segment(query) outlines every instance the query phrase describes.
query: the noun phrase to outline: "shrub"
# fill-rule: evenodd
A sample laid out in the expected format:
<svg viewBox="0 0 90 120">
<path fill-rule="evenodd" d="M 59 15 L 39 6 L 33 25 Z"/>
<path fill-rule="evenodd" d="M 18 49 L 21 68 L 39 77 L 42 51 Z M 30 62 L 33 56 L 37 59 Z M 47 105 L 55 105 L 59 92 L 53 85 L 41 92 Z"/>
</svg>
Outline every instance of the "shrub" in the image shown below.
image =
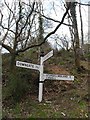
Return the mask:
<svg viewBox="0 0 90 120">
<path fill-rule="evenodd" d="M 8 89 L 9 92 L 12 97 L 13 95 L 13 99 L 16 101 L 19 101 L 20 100 L 22 96 L 24 96 L 29 87 L 29 86 L 26 80 L 24 78 L 23 80 L 24 76 L 22 79 L 22 76 L 20 72 L 19 71 L 15 71 L 15 73 L 10 73 L 9 76 Z"/>
</svg>

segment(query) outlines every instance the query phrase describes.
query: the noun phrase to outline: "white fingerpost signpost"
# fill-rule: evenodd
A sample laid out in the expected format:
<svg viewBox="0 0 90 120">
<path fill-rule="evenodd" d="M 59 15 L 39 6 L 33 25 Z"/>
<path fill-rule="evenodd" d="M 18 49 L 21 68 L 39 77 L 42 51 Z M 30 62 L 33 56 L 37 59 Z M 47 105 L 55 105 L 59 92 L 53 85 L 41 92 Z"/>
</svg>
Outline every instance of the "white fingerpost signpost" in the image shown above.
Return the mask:
<svg viewBox="0 0 90 120">
<path fill-rule="evenodd" d="M 47 54 L 45 56 L 41 56 L 40 59 L 40 65 L 29 63 L 20 61 L 16 61 L 16 66 L 19 67 L 27 68 L 37 70 L 41 71 L 40 72 L 39 87 L 39 92 L 38 99 L 40 103 L 42 101 L 43 91 L 43 84 L 45 79 L 52 80 L 66 80 L 70 81 L 68 80 L 73 81 L 74 80 L 74 76 L 66 75 L 52 74 L 44 74 L 43 71 L 43 62 L 47 60 L 48 59 L 53 56 L 53 50 L 51 51 Z"/>
<path fill-rule="evenodd" d="M 43 80 L 44 82 L 43 75 L 43 60 L 42 62 L 43 57 L 41 55 L 40 64 L 40 73 L 39 86 L 39 97 L 38 98 L 40 103 L 42 100 L 43 88 Z"/>
<path fill-rule="evenodd" d="M 19 67 L 27 68 L 31 69 L 40 70 L 40 65 L 30 63 L 18 61 L 16 61 L 16 66 Z"/>
</svg>

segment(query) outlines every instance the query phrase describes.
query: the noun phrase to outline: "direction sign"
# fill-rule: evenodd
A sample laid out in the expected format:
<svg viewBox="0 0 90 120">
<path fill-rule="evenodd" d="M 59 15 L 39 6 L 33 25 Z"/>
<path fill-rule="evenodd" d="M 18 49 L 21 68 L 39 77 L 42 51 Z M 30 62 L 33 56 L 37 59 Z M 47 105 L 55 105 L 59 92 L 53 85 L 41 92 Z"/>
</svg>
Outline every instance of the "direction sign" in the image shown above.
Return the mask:
<svg viewBox="0 0 90 120">
<path fill-rule="evenodd" d="M 16 61 L 16 66 L 19 67 L 27 68 L 31 69 L 40 70 L 40 65 L 30 63 L 18 61 Z"/>
<path fill-rule="evenodd" d="M 53 50 L 51 51 L 42 58 L 43 62 L 45 61 L 52 56 L 53 56 Z"/>
<path fill-rule="evenodd" d="M 67 75 L 63 75 L 53 74 L 43 74 L 44 80 L 46 79 L 57 80 L 72 80 L 73 81 L 74 80 L 74 76 Z"/>
<path fill-rule="evenodd" d="M 43 71 L 43 62 L 52 56 L 53 56 L 53 50 L 51 51 L 43 57 L 41 57 L 40 61 L 40 65 L 29 63 L 20 61 L 16 61 L 16 66 L 19 67 L 27 68 L 37 70 L 39 70 L 40 74 L 39 85 L 39 93 L 38 98 L 40 103 L 42 101 L 43 89 L 43 84 L 45 79 L 54 80 L 72 80 L 73 81 L 74 80 L 74 76 L 66 75 L 52 74 L 44 74 Z"/>
</svg>

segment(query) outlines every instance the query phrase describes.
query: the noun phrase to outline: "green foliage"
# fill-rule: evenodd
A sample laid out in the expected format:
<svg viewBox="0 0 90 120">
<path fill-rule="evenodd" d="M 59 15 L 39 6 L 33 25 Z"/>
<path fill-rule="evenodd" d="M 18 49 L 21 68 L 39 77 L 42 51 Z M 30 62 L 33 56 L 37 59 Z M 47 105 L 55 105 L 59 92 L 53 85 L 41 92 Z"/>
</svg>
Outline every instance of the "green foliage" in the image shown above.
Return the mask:
<svg viewBox="0 0 90 120">
<path fill-rule="evenodd" d="M 14 110 L 13 111 L 14 116 L 16 113 L 17 116 L 15 117 L 20 118 L 21 117 L 20 113 L 21 109 L 19 104 L 17 103 Z"/>
<path fill-rule="evenodd" d="M 6 67 L 8 70 L 10 63 L 11 57 L 9 53 L 5 53 L 7 54 L 3 54 L 2 57 L 2 67 L 4 67 L 3 71 Z"/>
<path fill-rule="evenodd" d="M 15 73 L 13 73 L 9 74 L 9 78 L 8 87 L 8 91 L 10 95 L 12 95 L 15 101 L 19 101 L 21 97 L 25 95 L 25 93 L 28 89 L 29 87 L 27 82 L 25 78 L 24 79 L 24 75 L 22 78 L 23 73 L 22 75 L 21 72 L 15 70 Z"/>
<path fill-rule="evenodd" d="M 8 78 L 7 78 L 8 80 L 6 84 L 6 88 L 4 85 L 3 90 L 3 100 L 9 98 L 11 95 L 16 102 L 20 100 L 21 100 L 26 93 L 28 93 L 28 91 L 32 92 L 36 92 L 38 85 L 38 73 L 36 72 L 32 72 L 31 70 L 27 69 L 19 68 L 15 68 L 14 72 L 10 73 L 12 72 L 8 72 Z"/>
<path fill-rule="evenodd" d="M 26 93 L 29 91 L 36 92 L 37 88 L 36 86 L 38 86 L 38 75 L 37 71 L 33 71 L 35 72 L 31 71 L 33 70 L 20 68 L 15 67 L 15 70 L 13 70 L 14 72 L 11 71 L 9 67 L 10 58 L 10 54 L 4 54 L 2 57 L 3 61 L 2 59 L 3 63 L 3 71 L 2 71 L 4 76 L 6 77 L 2 79 L 6 80 L 5 81 L 5 85 L 3 87 L 2 94 L 3 100 L 11 98 L 13 95 L 13 99 L 17 101 L 19 101 L 25 94 Z M 33 59 L 33 61 L 37 60 L 35 58 L 31 57 L 34 52 L 35 54 L 35 50 L 34 49 L 30 49 L 32 50 L 26 52 L 25 54 L 23 53 L 18 56 L 17 56 L 16 60 L 20 60 L 24 61 L 25 57 L 26 59 L 29 58 L 30 58 L 31 62 Z"/>
<path fill-rule="evenodd" d="M 64 61 L 60 61 L 59 65 L 64 65 L 66 63 Z"/>
<path fill-rule="evenodd" d="M 88 54 L 85 54 L 85 59 L 86 57 L 89 61 L 90 59 L 90 53 L 86 53 Z"/>
<path fill-rule="evenodd" d="M 74 61 L 73 57 L 73 53 L 62 50 L 62 52 L 57 53 L 55 57 L 55 55 L 50 59 L 48 59 L 45 63 L 44 73 L 53 73 L 49 66 L 50 65 L 56 66 L 56 64 L 59 68 L 62 65 L 64 67 L 68 66 L 70 74 L 75 76 L 74 85 L 75 87 L 72 87 L 73 85 L 74 84 L 70 85 L 70 91 L 67 86 L 66 84 L 67 89 L 68 90 L 64 92 L 62 91 L 56 91 L 58 87 L 57 88 L 57 84 L 55 85 L 54 81 L 46 80 L 44 84 L 44 86 L 46 89 L 44 97 L 44 102 L 40 103 L 38 103 L 36 92 L 38 95 L 38 83 L 39 75 L 37 71 L 29 70 L 31 69 L 19 68 L 15 67 L 15 72 L 11 74 L 9 71 L 9 67 L 8 67 L 10 59 L 10 58 L 8 55 L 3 58 L 3 64 L 4 70 L 3 68 L 3 73 L 5 76 L 5 80 L 6 86 L 3 86 L 3 94 L 4 98 L 7 98 L 9 96 L 13 96 L 8 99 L 3 99 L 3 109 L 3 116 L 11 117 L 16 118 L 22 118 L 20 119 L 27 118 L 31 119 L 38 118 L 66 118 L 84 118 L 82 117 L 86 118 L 88 116 L 87 113 L 87 102 L 86 102 L 83 100 L 81 100 L 84 93 L 85 95 L 86 93 L 86 89 L 84 85 L 83 84 L 84 79 L 86 80 L 86 77 L 80 75 L 84 75 L 82 74 L 78 74 L 76 71 L 76 70 L 73 65 Z M 36 53 L 35 49 L 31 49 L 26 52 L 18 56 L 17 59 L 18 60 L 24 61 L 26 57 L 26 59 L 27 59 L 31 58 L 30 59 L 33 64 L 35 60 L 36 65 L 37 64 L 36 57 Z M 61 90 L 63 89 L 64 83 L 60 84 Z M 86 61 L 85 61 L 81 63 L 86 65 Z M 26 61 L 29 62 L 31 61 L 28 60 Z M 82 86 L 82 84 L 83 85 L 83 89 Z M 48 85 L 48 90 L 47 88 Z M 37 93 L 36 91 L 37 89 Z M 29 94 L 28 92 L 29 90 Z"/>
<path fill-rule="evenodd" d="M 57 61 L 54 60 L 56 59 L 50 58 L 52 59 L 48 59 L 48 63 L 51 64 L 52 64 Z"/>
<path fill-rule="evenodd" d="M 86 102 L 84 101 L 80 101 L 79 104 L 80 108 L 83 108 L 81 109 L 86 108 Z"/>
<path fill-rule="evenodd" d="M 33 48 L 29 50 L 24 53 L 19 54 L 19 57 L 18 55 L 16 59 L 19 60 L 23 61 L 26 60 L 34 60 L 35 58 L 36 56 L 37 58 L 36 50 L 37 52 L 37 48 L 33 49 Z M 33 56 L 33 57 L 32 58 L 32 56 Z"/>
</svg>

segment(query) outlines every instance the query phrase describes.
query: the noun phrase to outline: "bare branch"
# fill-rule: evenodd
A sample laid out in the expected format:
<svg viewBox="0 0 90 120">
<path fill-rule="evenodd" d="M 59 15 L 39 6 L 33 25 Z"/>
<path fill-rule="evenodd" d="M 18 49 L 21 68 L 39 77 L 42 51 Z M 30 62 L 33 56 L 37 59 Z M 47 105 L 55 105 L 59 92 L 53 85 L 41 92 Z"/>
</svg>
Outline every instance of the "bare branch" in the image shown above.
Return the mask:
<svg viewBox="0 0 90 120">
<path fill-rule="evenodd" d="M 33 12 L 35 3 L 34 1 L 32 7 L 31 11 L 27 17 L 26 21 L 24 25 L 21 29 L 18 35 L 16 36 L 19 37 L 25 27 L 27 23 L 29 18 Z"/>
<path fill-rule="evenodd" d="M 58 42 L 55 38 L 56 44 L 62 48 L 63 48 Z"/>
<path fill-rule="evenodd" d="M 55 8 L 55 3 L 53 1 L 52 5 L 53 3 L 53 9 L 57 17 L 57 14 Z"/>
<path fill-rule="evenodd" d="M 14 34 L 16 33 L 14 31 L 9 29 L 10 28 L 4 27 L 2 24 L 1 26 L 2 28 L 7 30 L 13 33 Z"/>
<path fill-rule="evenodd" d="M 20 52 L 23 52 L 29 49 L 29 48 L 38 47 L 45 43 L 46 39 L 56 32 L 58 29 L 62 24 L 64 20 L 64 19 L 68 13 L 69 8 L 70 10 L 70 5 L 71 5 L 70 3 L 66 10 L 63 16 L 61 21 L 52 32 L 51 32 L 44 38 L 43 42 L 42 42 L 39 44 L 28 46 L 27 48 L 21 49 L 17 51 L 16 50 L 16 54 Z"/>
<path fill-rule="evenodd" d="M 0 46 L 1 44 L 2 46 L 3 47 L 11 53 L 13 52 L 13 49 L 7 45 L 3 43 L 0 42 Z"/>
<path fill-rule="evenodd" d="M 90 4 L 86 4 L 79 2 L 81 3 L 77 2 L 74 2 L 77 4 L 83 5 L 86 6 L 90 6 Z"/>
<path fill-rule="evenodd" d="M 67 7 L 66 11 L 63 16 L 61 21 L 54 30 L 55 31 L 50 32 L 44 39 L 45 40 L 51 35 L 55 33 L 59 27 L 63 24 L 64 19 L 68 13 L 68 11 L 70 8 L 71 3 L 70 5 L 69 3 L 68 9 Z"/>
<path fill-rule="evenodd" d="M 49 20 L 51 20 L 58 23 L 62 23 L 61 22 L 52 18 L 48 17 L 44 15 L 42 15 L 43 17 Z M 61 24 L 68 26 L 72 26 L 72 25 L 64 23 Z"/>
<path fill-rule="evenodd" d="M 9 6 L 6 2 L 5 0 L 4 1 L 4 2 L 8 9 L 14 14 L 10 7 Z"/>
<path fill-rule="evenodd" d="M 54 19 L 46 16 L 45 15 L 40 13 L 39 11 L 35 10 L 33 10 L 37 13 L 42 15 L 41 16 L 49 20 L 52 20 L 54 22 L 60 23 L 60 21 Z M 61 23 L 64 25 L 69 26 L 73 26 L 65 23 Z M 24 4 L 31 7 L 31 6 L 24 2 L 23 1 Z"/>
<path fill-rule="evenodd" d="M 2 42 L 4 42 L 8 34 L 8 29 L 4 36 L 2 40 Z"/>
<path fill-rule="evenodd" d="M 0 22 L 0 26 L 1 25 L 3 17 L 3 15 L 0 9 L 1 18 Z"/>
</svg>

